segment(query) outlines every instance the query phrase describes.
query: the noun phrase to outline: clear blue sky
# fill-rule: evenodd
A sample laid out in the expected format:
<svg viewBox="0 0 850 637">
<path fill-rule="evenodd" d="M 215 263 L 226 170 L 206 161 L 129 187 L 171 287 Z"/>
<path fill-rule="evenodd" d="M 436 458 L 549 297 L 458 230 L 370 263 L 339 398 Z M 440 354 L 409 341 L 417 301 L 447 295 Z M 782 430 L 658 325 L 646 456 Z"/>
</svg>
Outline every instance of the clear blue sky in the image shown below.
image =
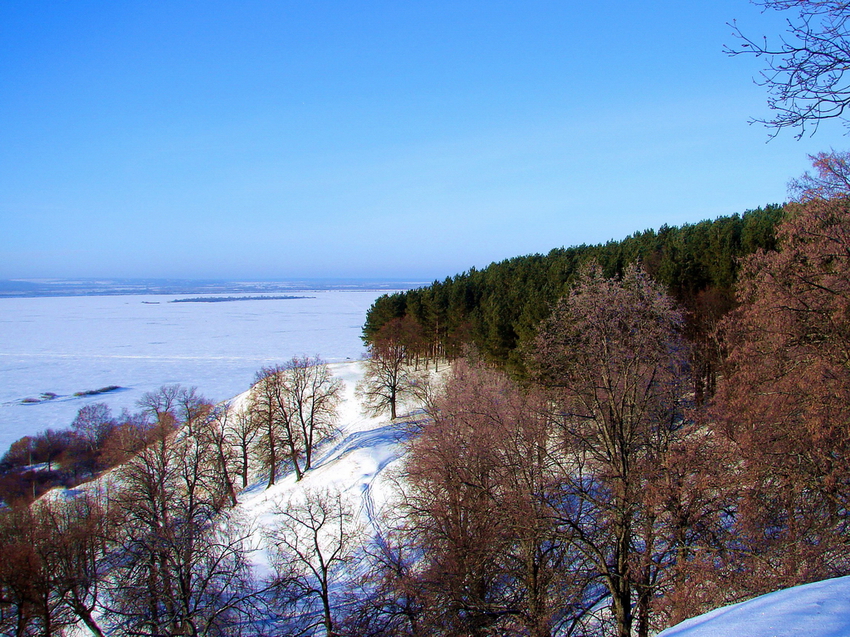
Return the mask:
<svg viewBox="0 0 850 637">
<path fill-rule="evenodd" d="M 837 122 L 798 142 L 788 133 L 767 144 L 768 131 L 747 118 L 767 115 L 766 93 L 751 81 L 761 67 L 758 60 L 726 57 L 721 47 L 734 42 L 726 22 L 735 19 L 751 35 L 781 33 L 783 15 L 763 14 L 746 0 L 547 2 L 451 1 L 84 1 L 4 0 L 0 5 L 0 278 L 67 277 L 158 277 L 252 279 L 307 277 L 368 277 L 431 280 L 513 256 L 626 236 L 635 230 L 702 220 L 784 200 L 787 180 L 808 168 L 807 153 L 846 146 L 845 128 Z"/>
</svg>

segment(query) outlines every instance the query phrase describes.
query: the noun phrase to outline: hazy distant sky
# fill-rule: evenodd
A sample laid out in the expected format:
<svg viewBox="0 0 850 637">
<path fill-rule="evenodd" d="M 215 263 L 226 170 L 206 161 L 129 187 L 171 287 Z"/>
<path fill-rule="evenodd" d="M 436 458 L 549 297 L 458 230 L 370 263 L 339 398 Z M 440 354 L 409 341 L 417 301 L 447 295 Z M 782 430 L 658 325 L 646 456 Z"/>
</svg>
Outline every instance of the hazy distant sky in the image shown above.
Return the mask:
<svg viewBox="0 0 850 637">
<path fill-rule="evenodd" d="M 761 67 L 759 60 L 726 57 L 722 45 L 735 42 L 726 23 L 734 19 L 752 36 L 780 34 L 783 15 L 762 13 L 745 0 L 548 2 L 444 1 L 76 1 L 4 0 L 0 5 L 0 278 L 53 277 L 210 277 L 240 279 L 307 277 L 377 277 L 431 280 L 513 256 L 626 236 L 633 231 L 707 219 L 785 200 L 787 180 L 808 168 L 807 153 L 848 146 L 844 126 L 834 123 L 798 143 L 789 132 L 767 144 L 768 130 L 746 120 L 767 115 L 766 92 L 751 81 Z"/>
</svg>

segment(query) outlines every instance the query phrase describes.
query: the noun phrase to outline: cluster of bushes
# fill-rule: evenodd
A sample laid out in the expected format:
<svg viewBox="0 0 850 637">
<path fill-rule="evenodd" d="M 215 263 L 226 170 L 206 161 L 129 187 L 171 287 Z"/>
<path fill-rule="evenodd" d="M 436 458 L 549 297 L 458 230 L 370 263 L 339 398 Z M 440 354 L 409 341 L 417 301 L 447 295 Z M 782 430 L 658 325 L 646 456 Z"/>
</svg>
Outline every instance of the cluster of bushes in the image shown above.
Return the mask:
<svg viewBox="0 0 850 637">
<path fill-rule="evenodd" d="M 151 428 L 146 415 L 125 412 L 116 418 L 105 403 L 94 403 L 82 407 L 68 429 L 49 429 L 32 436 L 25 436 L 13 443 L 0 460 L 0 500 L 8 504 L 19 500 L 32 501 L 48 490 L 57 486 L 72 487 L 91 479 L 102 472 L 122 462 L 141 447 L 126 444 L 130 440 L 143 438 L 140 434 Z"/>
</svg>

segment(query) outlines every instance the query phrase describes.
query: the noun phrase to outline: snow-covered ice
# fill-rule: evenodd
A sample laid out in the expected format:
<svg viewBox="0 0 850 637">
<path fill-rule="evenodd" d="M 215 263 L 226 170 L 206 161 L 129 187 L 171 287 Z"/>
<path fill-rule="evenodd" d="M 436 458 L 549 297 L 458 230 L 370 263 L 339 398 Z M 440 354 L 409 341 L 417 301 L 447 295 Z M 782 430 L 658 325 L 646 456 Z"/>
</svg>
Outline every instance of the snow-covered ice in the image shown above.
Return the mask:
<svg viewBox="0 0 850 637">
<path fill-rule="evenodd" d="M 49 428 L 67 428 L 83 404 L 104 401 L 117 413 L 125 407 L 133 411 L 140 396 L 165 384 L 193 386 L 210 399 L 222 401 L 247 389 L 260 367 L 284 362 L 295 355 L 318 355 L 330 362 L 359 359 L 364 349 L 360 337 L 367 310 L 384 289 L 306 290 L 287 290 L 287 294 L 312 298 L 243 301 L 220 303 L 168 303 L 174 299 L 187 297 L 146 295 L 19 298 L 0 298 L 0 455 L 17 439 Z M 77 397 L 73 394 L 97 389 L 115 384 L 127 389 L 100 395 Z M 24 399 L 37 399 L 46 392 L 57 393 L 57 398 L 36 403 L 23 404 Z"/>
</svg>

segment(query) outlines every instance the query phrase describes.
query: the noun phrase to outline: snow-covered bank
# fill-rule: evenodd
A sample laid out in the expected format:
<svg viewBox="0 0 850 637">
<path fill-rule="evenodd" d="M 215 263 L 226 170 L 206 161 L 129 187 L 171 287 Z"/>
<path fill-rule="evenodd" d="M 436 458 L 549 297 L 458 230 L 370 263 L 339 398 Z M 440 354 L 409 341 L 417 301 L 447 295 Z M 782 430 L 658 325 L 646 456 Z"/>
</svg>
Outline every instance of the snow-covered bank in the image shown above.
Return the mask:
<svg viewBox="0 0 850 637">
<path fill-rule="evenodd" d="M 339 436 L 320 449 L 313 469 L 298 483 L 292 473 L 280 478 L 273 487 L 265 490 L 265 481 L 261 478 L 239 496 L 241 514 L 263 533 L 274 529 L 279 522 L 274 512 L 275 507 L 310 492 L 329 490 L 342 493 L 358 511 L 366 533 L 375 531 L 370 526 L 377 512 L 390 501 L 395 487 L 393 469 L 399 467 L 404 451 L 405 432 L 401 426 L 390 423 L 388 417 L 372 418 L 362 416 L 360 403 L 354 393 L 355 384 L 363 377 L 363 362 L 330 364 L 334 376 L 345 381 L 344 398 L 340 407 Z M 850 637 L 850 576 L 780 591 L 738 604 L 721 608 L 663 631 L 657 637 Z M 267 562 L 267 556 L 261 550 L 254 558 L 260 570 Z"/>
<path fill-rule="evenodd" d="M 785 589 L 730 606 L 723 607 L 685 621 L 660 633 L 659 637 L 850 637 L 850 576 Z"/>
<path fill-rule="evenodd" d="M 363 377 L 363 363 L 359 361 L 345 363 L 328 364 L 333 376 L 344 381 L 343 399 L 339 409 L 338 437 L 317 449 L 312 469 L 305 474 L 302 480 L 296 482 L 294 471 L 276 479 L 276 484 L 266 490 L 266 476 L 261 476 L 239 496 L 239 509 L 246 514 L 252 513 L 262 520 L 262 512 L 273 502 L 279 501 L 292 493 L 306 490 L 331 489 L 359 495 L 368 490 L 382 470 L 401 455 L 400 432 L 384 417 L 367 417 L 362 414 L 360 403 L 354 395 L 356 383 Z M 247 392 L 233 400 L 238 404 L 243 403 Z"/>
<path fill-rule="evenodd" d="M 328 493 L 346 504 L 346 517 L 338 516 L 326 535 L 324 529 L 312 535 L 322 548 L 310 555 L 329 555 L 336 545 L 351 548 L 344 560 L 340 561 L 331 582 L 332 607 L 343 613 L 349 603 L 349 594 L 362 592 L 359 586 L 370 582 L 363 577 L 371 562 L 363 558 L 363 546 L 358 540 L 367 538 L 376 531 L 375 523 L 382 508 L 392 509 L 394 496 L 404 484 L 402 472 L 405 442 L 411 434 L 409 423 L 424 417 L 414 408 L 412 415 L 408 406 L 400 411 L 409 413 L 404 422 L 363 416 L 355 387 L 365 371 L 363 361 L 329 365 L 333 375 L 345 383 L 339 412 L 338 435 L 316 449 L 313 466 L 297 483 L 293 473 L 282 471 L 275 485 L 266 489 L 268 475 L 257 469 L 248 488 L 239 493 L 239 503 L 227 516 L 239 534 L 248 530 L 252 535 L 243 537 L 254 550 L 249 555 L 257 582 L 265 581 L 277 568 L 280 573 L 293 573 L 287 560 L 288 540 L 317 529 L 297 525 L 316 518 L 293 519 L 292 510 L 306 516 L 305 502 L 320 502 Z M 784 591 L 718 610 L 665 631 L 662 637 L 781 637 L 795 635 L 806 637 L 836 637 L 850 634 L 850 577 Z M 603 634 L 604 628 L 589 618 L 584 628 L 590 634 Z M 247 393 L 232 399 L 231 406 L 237 409 L 247 407 Z M 608 617 L 607 602 L 602 600 L 593 614 Z M 316 608 L 306 607 L 296 617 L 311 618 L 316 617 Z M 344 541 L 336 535 L 344 525 L 353 530 Z M 297 553 L 300 567 L 306 564 L 306 553 Z M 566 634 L 563 627 L 554 634 Z M 113 491 L 121 486 L 114 482 Z"/>
</svg>

